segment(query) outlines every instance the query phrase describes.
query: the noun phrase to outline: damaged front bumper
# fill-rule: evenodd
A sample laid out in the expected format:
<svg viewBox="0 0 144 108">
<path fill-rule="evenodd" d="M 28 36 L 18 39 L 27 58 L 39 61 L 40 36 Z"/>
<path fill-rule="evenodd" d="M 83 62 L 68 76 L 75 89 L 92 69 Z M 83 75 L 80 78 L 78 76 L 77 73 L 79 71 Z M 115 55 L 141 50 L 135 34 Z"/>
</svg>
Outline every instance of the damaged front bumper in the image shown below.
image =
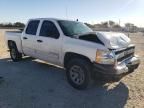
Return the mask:
<svg viewBox="0 0 144 108">
<path fill-rule="evenodd" d="M 136 56 L 129 58 L 120 63 L 118 63 L 118 64 L 114 66 L 115 65 L 106 65 L 94 63 L 94 67 L 93 71 L 96 77 L 101 77 L 112 80 L 119 80 L 124 76 L 130 73 L 134 72 L 135 69 L 137 69 L 140 63 L 140 59 Z"/>
</svg>

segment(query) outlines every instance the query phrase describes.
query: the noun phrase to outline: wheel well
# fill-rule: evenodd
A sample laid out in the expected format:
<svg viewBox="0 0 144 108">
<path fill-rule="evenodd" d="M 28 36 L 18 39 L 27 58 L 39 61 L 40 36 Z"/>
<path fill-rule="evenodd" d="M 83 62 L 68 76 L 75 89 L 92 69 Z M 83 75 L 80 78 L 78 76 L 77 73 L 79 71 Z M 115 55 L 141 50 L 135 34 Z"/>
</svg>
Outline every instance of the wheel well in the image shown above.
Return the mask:
<svg viewBox="0 0 144 108">
<path fill-rule="evenodd" d="M 8 47 L 9 49 L 13 47 L 15 45 L 16 47 L 16 43 L 14 41 L 10 40 L 8 40 Z"/>
<path fill-rule="evenodd" d="M 91 63 L 91 60 L 87 57 L 80 54 L 69 52 L 65 54 L 64 61 L 64 67 L 66 68 L 69 61 L 74 58 L 84 59 L 90 63 Z"/>
</svg>

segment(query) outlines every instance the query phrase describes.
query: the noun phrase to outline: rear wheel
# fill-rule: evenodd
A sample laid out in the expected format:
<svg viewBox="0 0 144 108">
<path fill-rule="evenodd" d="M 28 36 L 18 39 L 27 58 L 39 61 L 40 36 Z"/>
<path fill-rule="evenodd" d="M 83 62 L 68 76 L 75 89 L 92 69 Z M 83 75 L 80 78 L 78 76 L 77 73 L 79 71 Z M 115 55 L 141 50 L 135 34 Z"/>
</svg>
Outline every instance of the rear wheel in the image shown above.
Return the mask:
<svg viewBox="0 0 144 108">
<path fill-rule="evenodd" d="M 22 54 L 18 52 L 17 48 L 14 44 L 10 49 L 10 53 L 11 59 L 15 62 L 17 62 L 21 60 L 22 58 Z"/>
<path fill-rule="evenodd" d="M 68 64 L 67 69 L 67 77 L 68 81 L 72 87 L 73 87 L 80 90 L 85 89 L 87 88 L 91 80 L 91 76 L 90 73 L 91 73 L 89 61 L 88 63 L 86 60 L 80 59 L 75 59 L 71 60 Z"/>
</svg>

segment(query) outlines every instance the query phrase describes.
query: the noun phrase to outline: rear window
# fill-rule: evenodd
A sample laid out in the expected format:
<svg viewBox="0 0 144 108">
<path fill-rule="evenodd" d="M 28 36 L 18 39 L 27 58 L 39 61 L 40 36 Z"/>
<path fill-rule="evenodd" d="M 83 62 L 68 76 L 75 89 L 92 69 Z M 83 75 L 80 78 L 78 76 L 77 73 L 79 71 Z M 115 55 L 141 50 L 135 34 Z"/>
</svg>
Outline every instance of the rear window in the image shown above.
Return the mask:
<svg viewBox="0 0 144 108">
<path fill-rule="evenodd" d="M 36 35 L 37 31 L 40 21 L 38 20 L 34 20 L 36 21 L 30 21 L 28 25 L 26 30 L 26 34 L 35 35 Z"/>
</svg>

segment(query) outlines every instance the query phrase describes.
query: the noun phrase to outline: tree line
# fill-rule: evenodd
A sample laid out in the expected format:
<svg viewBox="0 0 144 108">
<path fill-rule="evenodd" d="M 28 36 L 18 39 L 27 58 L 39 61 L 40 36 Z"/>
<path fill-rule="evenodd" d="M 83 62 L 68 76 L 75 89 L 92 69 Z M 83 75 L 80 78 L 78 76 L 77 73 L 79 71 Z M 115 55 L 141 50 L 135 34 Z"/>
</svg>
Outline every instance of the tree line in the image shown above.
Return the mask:
<svg viewBox="0 0 144 108">
<path fill-rule="evenodd" d="M 110 20 L 111 21 L 106 21 L 96 24 L 94 24 L 84 23 L 91 28 L 124 28 L 128 30 L 126 31 L 138 31 L 136 30 L 144 31 L 144 29 L 142 28 L 140 28 L 131 23 L 126 23 L 124 27 L 123 27 L 119 24 L 115 22 Z M 0 23 L 0 28 L 24 28 L 25 26 L 25 24 L 21 22 L 16 22 L 14 23 Z"/>
<path fill-rule="evenodd" d="M 113 28 L 121 28 L 123 27 L 119 24 L 115 22 L 110 20 L 111 21 L 105 21 L 97 24 L 93 24 L 85 23 L 86 25 L 92 28 L 99 28 L 97 27 L 102 28 L 110 28 L 108 27 Z M 138 27 L 131 23 L 126 23 L 125 26 L 127 28 L 132 28 L 133 27 L 138 28 Z"/>
<path fill-rule="evenodd" d="M 0 27 L 3 28 L 24 28 L 25 26 L 25 24 L 20 22 L 17 22 L 13 23 L 0 23 Z"/>
<path fill-rule="evenodd" d="M 103 28 L 109 28 L 107 27 L 116 28 L 120 28 L 121 26 L 117 23 L 113 21 L 106 21 L 102 22 L 98 24 L 94 24 L 84 23 L 87 25 L 92 28 L 100 27 Z M 25 24 L 20 22 L 15 22 L 17 23 L 0 23 L 0 27 L 21 27 L 21 28 L 25 27 Z M 135 25 L 131 23 L 126 23 L 125 26 L 126 27 L 128 28 L 133 27 L 135 26 L 136 27 Z"/>
</svg>

